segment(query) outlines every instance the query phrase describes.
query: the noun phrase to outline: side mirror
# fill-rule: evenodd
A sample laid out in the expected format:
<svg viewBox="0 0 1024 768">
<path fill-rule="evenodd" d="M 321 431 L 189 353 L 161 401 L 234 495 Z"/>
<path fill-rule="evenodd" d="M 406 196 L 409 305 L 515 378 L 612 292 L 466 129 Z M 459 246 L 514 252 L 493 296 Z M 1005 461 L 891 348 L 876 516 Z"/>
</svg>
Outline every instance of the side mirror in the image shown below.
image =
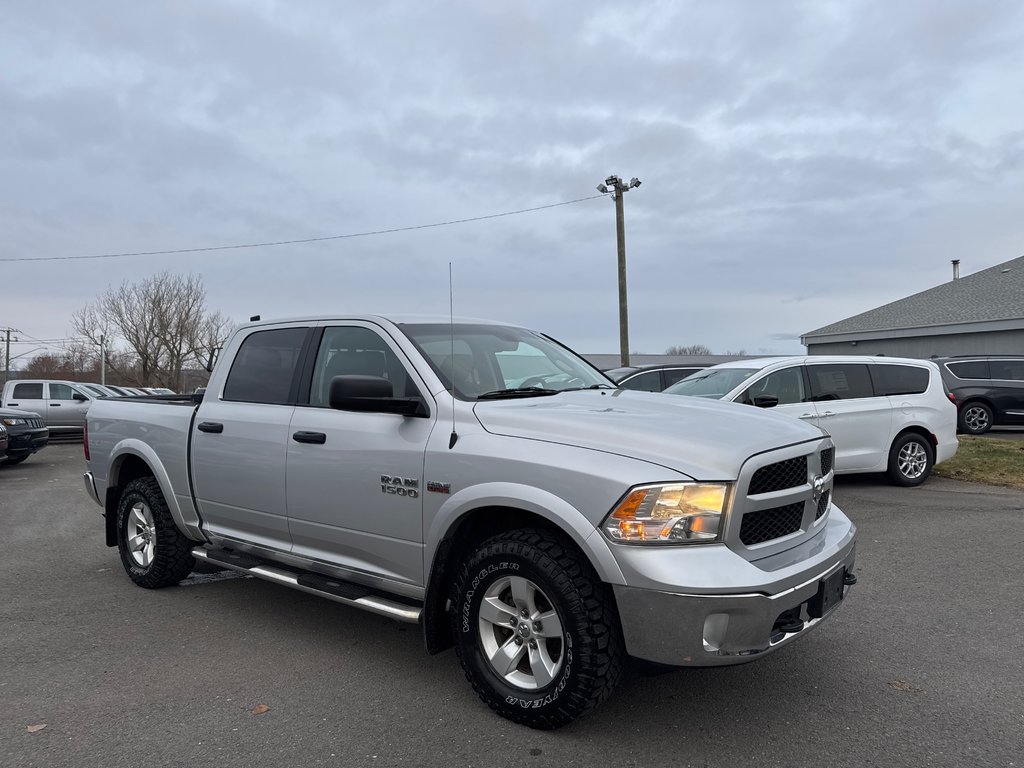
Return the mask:
<svg viewBox="0 0 1024 768">
<path fill-rule="evenodd" d="M 779 402 L 778 396 L 773 395 L 758 395 L 754 397 L 753 403 L 756 407 L 765 408 L 772 408 L 777 406 Z"/>
<path fill-rule="evenodd" d="M 77 391 L 73 393 L 72 397 L 74 401 L 85 402 L 89 400 L 88 397 L 81 393 Z"/>
<path fill-rule="evenodd" d="M 417 397 L 394 397 L 392 382 L 382 377 L 363 375 L 341 375 L 331 379 L 329 395 L 329 404 L 332 409 L 360 412 L 375 412 L 392 413 L 406 416 L 425 417 L 429 415 L 422 398 Z"/>
</svg>

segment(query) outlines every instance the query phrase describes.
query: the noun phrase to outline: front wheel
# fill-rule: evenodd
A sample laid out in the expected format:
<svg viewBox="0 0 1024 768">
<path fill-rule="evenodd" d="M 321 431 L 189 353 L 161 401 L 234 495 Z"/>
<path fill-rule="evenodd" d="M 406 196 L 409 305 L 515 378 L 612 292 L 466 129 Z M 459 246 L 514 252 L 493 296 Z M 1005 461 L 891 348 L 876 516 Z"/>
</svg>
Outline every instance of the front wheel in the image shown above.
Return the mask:
<svg viewBox="0 0 1024 768">
<path fill-rule="evenodd" d="M 993 416 L 991 408 L 980 402 L 972 402 L 963 407 L 959 415 L 959 426 L 961 431 L 968 434 L 977 435 L 987 432 L 992 427 Z"/>
<path fill-rule="evenodd" d="M 191 543 L 179 530 L 173 520 L 157 481 L 150 476 L 133 480 L 126 485 L 118 503 L 116 523 L 119 554 L 128 576 L 139 586 L 152 589 L 173 585 L 187 577 L 195 563 L 191 553 Z"/>
<path fill-rule="evenodd" d="M 622 666 L 622 638 L 614 603 L 606 587 L 581 554 L 551 534 L 537 530 L 521 530 L 501 534 L 479 545 L 462 568 L 451 589 L 451 619 L 457 654 L 469 682 L 484 702 L 505 718 L 538 729 L 555 729 L 576 719 L 608 697 L 617 682 Z"/>
<path fill-rule="evenodd" d="M 908 433 L 898 438 L 893 444 L 890 450 L 887 473 L 891 481 L 895 484 L 907 487 L 916 486 L 924 482 L 929 475 L 934 464 L 934 451 L 929 441 L 924 437 L 916 433 Z"/>
</svg>

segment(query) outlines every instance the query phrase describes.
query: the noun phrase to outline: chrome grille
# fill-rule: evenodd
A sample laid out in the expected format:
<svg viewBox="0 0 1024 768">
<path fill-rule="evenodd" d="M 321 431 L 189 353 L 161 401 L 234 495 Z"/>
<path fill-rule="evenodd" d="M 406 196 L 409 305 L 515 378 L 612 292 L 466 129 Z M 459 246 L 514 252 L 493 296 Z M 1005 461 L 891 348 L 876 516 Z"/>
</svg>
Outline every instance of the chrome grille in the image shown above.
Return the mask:
<svg viewBox="0 0 1024 768">
<path fill-rule="evenodd" d="M 818 501 L 815 517 L 815 521 L 819 519 L 825 514 L 830 502 L 830 491 L 825 491 Z"/>
<path fill-rule="evenodd" d="M 763 467 L 755 472 L 750 482 L 748 493 L 753 495 L 792 488 L 807 483 L 808 478 L 807 461 L 807 456 L 800 456 Z"/>
<path fill-rule="evenodd" d="M 827 475 L 833 468 L 834 454 L 834 447 L 830 447 L 820 452 L 821 471 L 823 475 Z"/>
<path fill-rule="evenodd" d="M 751 512 L 744 515 L 740 533 L 740 540 L 744 545 L 749 546 L 785 536 L 800 530 L 804 509 L 804 502 L 797 502 L 785 506 Z"/>
</svg>

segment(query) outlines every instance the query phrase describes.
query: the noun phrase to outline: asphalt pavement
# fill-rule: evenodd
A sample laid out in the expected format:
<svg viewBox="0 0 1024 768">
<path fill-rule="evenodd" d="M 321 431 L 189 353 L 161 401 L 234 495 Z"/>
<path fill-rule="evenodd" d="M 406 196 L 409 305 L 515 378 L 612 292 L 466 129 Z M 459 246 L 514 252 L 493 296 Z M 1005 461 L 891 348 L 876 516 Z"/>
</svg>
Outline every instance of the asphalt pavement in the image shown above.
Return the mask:
<svg viewBox="0 0 1024 768">
<path fill-rule="evenodd" d="M 684 670 L 649 677 L 631 671 L 609 701 L 581 721 L 555 732 L 536 732 L 510 723 L 489 712 L 465 682 L 453 652 L 427 657 L 417 629 L 258 580 L 221 574 L 195 576 L 179 587 L 149 592 L 133 585 L 123 573 L 116 551 L 105 547 L 99 510 L 82 490 L 82 445 L 60 443 L 0 473 L 0 767 L 145 768 L 149 766 L 759 766 L 1024 766 L 1024 493 L 936 478 L 917 489 L 894 488 L 875 475 L 838 479 L 834 499 L 859 525 L 858 582 L 835 616 L 806 638 L 751 664 L 726 668 Z"/>
</svg>

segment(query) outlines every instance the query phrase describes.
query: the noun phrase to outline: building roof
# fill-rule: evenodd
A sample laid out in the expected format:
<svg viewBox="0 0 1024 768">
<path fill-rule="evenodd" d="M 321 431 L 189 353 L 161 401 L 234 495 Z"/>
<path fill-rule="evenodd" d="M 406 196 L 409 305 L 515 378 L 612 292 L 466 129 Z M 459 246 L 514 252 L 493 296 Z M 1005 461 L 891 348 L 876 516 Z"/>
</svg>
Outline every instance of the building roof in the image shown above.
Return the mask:
<svg viewBox="0 0 1024 768">
<path fill-rule="evenodd" d="M 800 341 L 805 344 L 837 340 L 834 336 L 863 336 L 879 333 L 890 335 L 895 331 L 927 329 L 983 323 L 994 328 L 1009 323 L 1006 327 L 1024 328 L 1024 255 L 967 276 L 950 281 L 910 296 L 803 334 Z M 963 332 L 972 329 L 964 328 L 948 328 L 947 332 Z"/>
</svg>

